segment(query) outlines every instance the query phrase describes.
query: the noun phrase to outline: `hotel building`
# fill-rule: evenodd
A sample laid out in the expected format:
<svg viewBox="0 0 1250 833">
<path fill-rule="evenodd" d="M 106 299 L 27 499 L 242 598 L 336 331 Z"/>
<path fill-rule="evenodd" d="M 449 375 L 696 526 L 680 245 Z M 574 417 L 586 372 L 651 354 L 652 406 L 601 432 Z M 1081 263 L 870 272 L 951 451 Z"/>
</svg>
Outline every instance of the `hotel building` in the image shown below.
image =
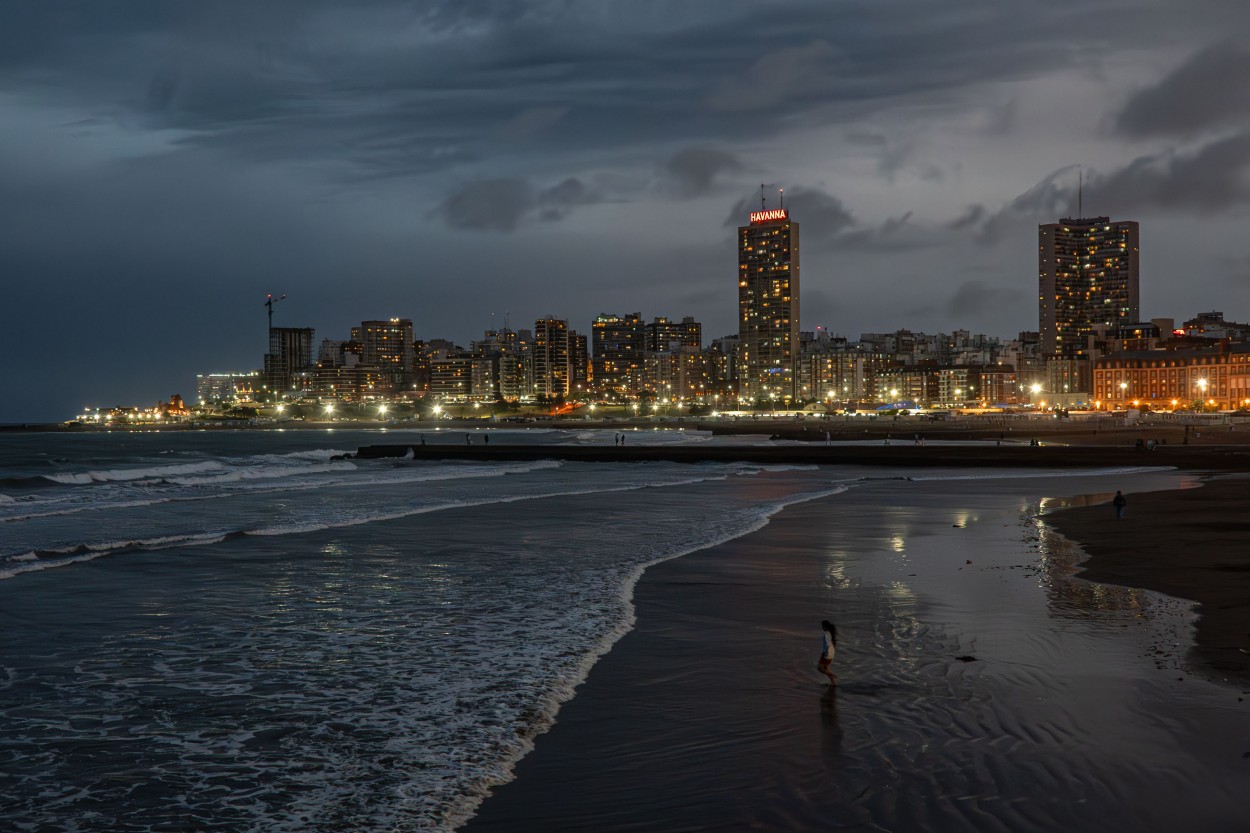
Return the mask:
<svg viewBox="0 0 1250 833">
<path fill-rule="evenodd" d="M 748 225 L 738 227 L 739 347 L 738 359 L 739 397 L 747 402 L 797 399 L 796 366 L 799 355 L 799 223 L 791 221 L 786 208 L 751 212 Z"/>
<path fill-rule="evenodd" d="M 1250 344 L 1224 343 L 1196 349 L 1131 351 L 1115 353 L 1097 360 L 1093 371 L 1095 408 L 1146 407 L 1157 410 L 1214 408 L 1227 410 L 1250 407 Z"/>
</svg>

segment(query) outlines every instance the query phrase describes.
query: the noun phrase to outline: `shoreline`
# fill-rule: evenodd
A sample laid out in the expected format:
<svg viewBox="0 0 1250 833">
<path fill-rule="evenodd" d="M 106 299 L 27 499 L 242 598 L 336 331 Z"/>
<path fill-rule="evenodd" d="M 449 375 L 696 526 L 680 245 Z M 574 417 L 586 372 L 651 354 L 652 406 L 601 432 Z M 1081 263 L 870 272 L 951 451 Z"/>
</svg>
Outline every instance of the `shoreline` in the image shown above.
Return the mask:
<svg viewBox="0 0 1250 833">
<path fill-rule="evenodd" d="M 600 831 L 824 830 L 828 829 L 1103 830 L 1112 819 L 1132 818 L 1134 830 L 1163 831 L 1185 826 L 1186 794 L 1204 808 L 1192 821 L 1221 825 L 1240 817 L 1240 775 L 1218 774 L 1242 748 L 1235 730 L 1245 711 L 1221 705 L 1235 694 L 1197 676 L 1189 681 L 1186 666 L 1152 657 L 1154 647 L 1186 638 L 1187 606 L 1127 589 L 1096 592 L 1068 566 L 1082 553 L 1057 538 L 1062 553 L 1042 554 L 1025 543 L 1038 515 L 1018 517 L 1004 494 L 1083 494 L 1079 488 L 994 481 L 950 499 L 942 486 L 876 482 L 847 504 L 833 496 L 784 508 L 763 530 L 648 568 L 635 591 L 635 626 L 599 662 L 508 781 L 491 792 L 462 833 Z M 846 632 L 835 665 L 843 684 L 831 689 L 814 672 L 819 620 L 830 612 Z M 890 515 L 862 511 L 897 488 L 914 495 Z M 1115 475 L 1089 484 L 1086 498 L 1100 500 Z M 915 553 L 910 562 L 890 556 L 898 540 Z M 1182 714 L 1188 721 L 1160 721 L 1159 714 Z"/>
<path fill-rule="evenodd" d="M 1117 521 L 1108 503 L 1066 508 L 1045 514 L 1041 521 L 1081 547 L 1088 556 L 1077 576 L 1088 581 L 1155 591 L 1194 602 L 1198 614 L 1194 644 L 1190 650 L 1196 663 L 1216 679 L 1230 679 L 1244 685 L 1250 683 L 1250 581 L 1250 523 L 1245 517 L 1250 505 L 1244 477 L 1206 478 L 1199 488 L 1160 492 L 1126 492 L 1129 504 L 1125 519 Z"/>
</svg>

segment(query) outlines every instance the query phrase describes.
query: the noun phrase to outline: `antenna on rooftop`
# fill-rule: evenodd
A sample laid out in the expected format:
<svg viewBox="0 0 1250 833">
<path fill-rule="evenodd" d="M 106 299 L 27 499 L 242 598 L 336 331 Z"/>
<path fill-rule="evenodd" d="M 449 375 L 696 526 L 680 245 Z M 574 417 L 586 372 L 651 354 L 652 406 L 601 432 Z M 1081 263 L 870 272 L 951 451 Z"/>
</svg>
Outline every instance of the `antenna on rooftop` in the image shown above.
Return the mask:
<svg viewBox="0 0 1250 833">
<path fill-rule="evenodd" d="M 1084 218 L 1083 209 L 1083 169 L 1078 165 L 1078 207 L 1077 218 Z"/>
<path fill-rule="evenodd" d="M 765 191 L 765 184 L 761 183 L 760 187 L 761 191 L 760 201 L 761 207 L 761 211 L 766 210 Z"/>
<path fill-rule="evenodd" d="M 780 209 L 784 210 L 784 188 L 779 188 Z"/>
</svg>

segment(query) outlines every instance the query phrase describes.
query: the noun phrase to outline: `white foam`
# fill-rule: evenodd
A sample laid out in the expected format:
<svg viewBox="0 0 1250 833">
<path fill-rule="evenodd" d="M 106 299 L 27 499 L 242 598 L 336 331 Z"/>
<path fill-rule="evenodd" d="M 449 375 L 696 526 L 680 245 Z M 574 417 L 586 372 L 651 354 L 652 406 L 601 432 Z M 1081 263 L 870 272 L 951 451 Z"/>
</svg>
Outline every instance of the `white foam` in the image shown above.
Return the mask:
<svg viewBox="0 0 1250 833">
<path fill-rule="evenodd" d="M 373 487 L 479 478 L 490 478 L 560 468 L 564 462 L 555 460 L 534 461 L 482 466 L 474 464 L 430 467 L 426 462 L 417 467 L 381 470 L 364 467 L 336 470 L 350 473 L 339 477 L 319 479 L 313 482 L 297 483 L 288 482 L 275 486 L 271 479 L 247 478 L 205 478 L 203 483 L 192 481 L 193 486 L 222 486 L 224 491 L 212 493 L 176 494 L 138 499 L 110 499 L 0 518 L 0 522 L 15 522 L 47 517 L 65 516 L 86 512 L 144 507 L 172 503 L 233 498 L 244 492 L 254 495 L 348 487 L 355 489 Z M 175 485 L 187 485 L 172 479 L 159 482 Z M 141 481 L 126 485 L 140 485 Z"/>
<path fill-rule="evenodd" d="M 176 477 L 163 477 L 165 481 L 176 485 L 187 486 L 215 485 L 225 483 L 234 483 L 251 480 L 268 480 L 311 475 L 328 472 L 353 471 L 356 467 L 354 463 L 345 460 L 302 466 L 257 466 L 238 468 L 209 476 L 184 478 Z"/>
<path fill-rule="evenodd" d="M 225 532 L 197 535 L 163 536 L 147 539 L 110 541 L 46 550 L 45 554 L 66 557 L 40 558 L 35 552 L 5 559 L 6 562 L 18 562 L 23 565 L 8 570 L 0 569 L 0 580 L 8 580 L 22 574 L 67 566 L 93 560 L 125 550 L 138 549 L 151 551 L 183 546 L 202 546 L 221 542 L 226 536 Z"/>
<path fill-rule="evenodd" d="M 45 474 L 40 476 L 50 481 L 67 485 L 87 485 L 95 483 L 122 482 L 156 478 L 160 479 L 172 476 L 207 472 L 223 468 L 223 464 L 216 461 L 142 468 L 105 470 L 74 473 Z"/>
<path fill-rule="evenodd" d="M 636 609 L 633 602 L 635 588 L 648 568 L 657 564 L 717 546 L 755 532 L 765 527 L 776 513 L 789 506 L 847 492 L 852 486 L 840 484 L 832 488 L 794 495 L 789 499 L 759 507 L 754 516 L 695 545 L 665 554 L 637 566 L 627 574 L 619 590 L 619 599 L 627 614 L 583 656 L 573 672 L 560 677 L 542 699 L 531 731 L 517 736 L 518 741 L 507 758 L 499 762 L 491 777 L 481 779 L 455 804 L 445 811 L 446 830 L 453 830 L 467 822 L 493 788 L 513 780 L 516 764 L 534 748 L 533 738 L 546 732 L 554 723 L 562 704 L 572 699 L 578 685 L 585 681 L 594 665 L 636 624 Z"/>
</svg>

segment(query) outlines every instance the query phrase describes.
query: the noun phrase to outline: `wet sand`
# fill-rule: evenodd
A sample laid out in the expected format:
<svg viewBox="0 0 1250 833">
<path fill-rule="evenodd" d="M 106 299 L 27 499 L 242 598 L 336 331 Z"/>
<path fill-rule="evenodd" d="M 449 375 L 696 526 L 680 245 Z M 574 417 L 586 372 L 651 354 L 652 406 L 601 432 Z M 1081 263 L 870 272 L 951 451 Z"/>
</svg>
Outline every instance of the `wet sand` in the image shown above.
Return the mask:
<svg viewBox="0 0 1250 833">
<path fill-rule="evenodd" d="M 1071 508 L 1045 517 L 1048 523 L 1076 542 L 1091 556 L 1080 575 L 1088 580 L 1148 589 L 1199 602 L 1194 660 L 1214 676 L 1250 684 L 1250 486 L 1250 480 L 1235 476 L 1208 479 L 1199 490 L 1129 494 L 1126 518 L 1117 522 L 1110 504 Z"/>
<path fill-rule="evenodd" d="M 1153 831 L 1238 829 L 1244 819 L 1244 783 L 1250 772 L 1250 739 L 1243 733 L 1250 710 L 1238 690 L 1192 676 L 1183 656 L 1193 621 L 1188 604 L 1139 590 L 1093 584 L 1072 577 L 1084 553 L 1037 521 L 1040 514 L 1064 504 L 1060 496 L 1083 492 L 1095 503 L 1129 480 L 1138 491 L 1187 485 L 1184 475 L 866 483 L 848 493 L 786 509 L 758 533 L 650 568 L 636 589 L 637 626 L 599 662 L 550 730 L 464 829 L 470 831 L 823 831 L 833 829 L 908 831 Z M 822 618 L 836 619 L 842 635 L 835 667 L 842 684 L 834 691 L 815 670 Z"/>
</svg>

